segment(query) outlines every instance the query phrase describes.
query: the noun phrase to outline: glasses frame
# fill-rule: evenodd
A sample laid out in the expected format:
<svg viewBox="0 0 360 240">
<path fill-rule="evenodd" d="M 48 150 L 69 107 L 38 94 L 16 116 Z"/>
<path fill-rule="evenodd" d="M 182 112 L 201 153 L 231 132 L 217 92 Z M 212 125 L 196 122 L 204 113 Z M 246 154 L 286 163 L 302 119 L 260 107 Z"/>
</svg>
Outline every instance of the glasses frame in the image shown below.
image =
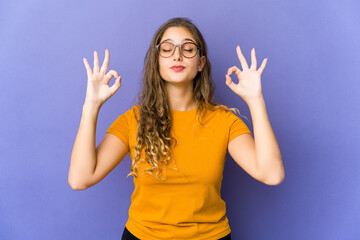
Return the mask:
<svg viewBox="0 0 360 240">
<path fill-rule="evenodd" d="M 186 58 L 192 58 L 196 56 L 198 54 L 200 47 L 196 44 L 192 42 L 185 42 L 181 44 L 175 44 L 171 42 L 165 41 L 163 42 L 162 42 L 157 45 L 156 46 L 157 51 L 159 55 L 160 56 L 164 58 L 168 58 L 172 56 L 174 54 L 176 47 L 179 47 L 180 49 L 181 55 L 185 57 Z M 196 47 L 196 52 L 194 56 L 192 57 L 187 57 L 183 54 L 182 47 L 182 46 L 187 43 L 190 43 L 195 45 Z M 171 54 L 170 53 L 169 57 L 165 57 L 161 55 L 159 51 L 159 46 L 163 43 L 169 43 L 173 44 L 173 50 Z"/>
</svg>

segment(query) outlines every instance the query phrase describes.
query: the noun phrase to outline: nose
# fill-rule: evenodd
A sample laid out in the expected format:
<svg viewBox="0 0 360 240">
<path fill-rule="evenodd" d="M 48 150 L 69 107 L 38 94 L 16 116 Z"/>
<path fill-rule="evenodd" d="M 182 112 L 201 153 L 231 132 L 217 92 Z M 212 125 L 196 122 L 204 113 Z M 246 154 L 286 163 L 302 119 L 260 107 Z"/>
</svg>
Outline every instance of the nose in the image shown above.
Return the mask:
<svg viewBox="0 0 360 240">
<path fill-rule="evenodd" d="M 182 58 L 181 49 L 180 51 L 180 46 L 175 46 L 174 54 L 173 55 L 174 59 L 181 59 Z"/>
</svg>

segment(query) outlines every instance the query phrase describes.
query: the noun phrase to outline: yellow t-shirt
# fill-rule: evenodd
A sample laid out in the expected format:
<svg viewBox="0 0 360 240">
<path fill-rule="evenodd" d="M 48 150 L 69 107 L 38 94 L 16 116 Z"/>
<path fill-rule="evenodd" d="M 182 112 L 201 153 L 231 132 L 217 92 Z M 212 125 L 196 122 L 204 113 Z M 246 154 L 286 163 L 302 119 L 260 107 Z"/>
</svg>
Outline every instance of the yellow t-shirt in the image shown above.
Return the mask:
<svg viewBox="0 0 360 240">
<path fill-rule="evenodd" d="M 220 194 L 224 166 L 228 143 L 238 135 L 251 132 L 245 123 L 233 113 L 222 110 L 207 111 L 203 123 L 209 127 L 201 126 L 196 119 L 196 108 L 188 111 L 180 111 L 172 110 L 173 118 L 173 127 L 171 133 L 177 140 L 177 144 L 173 150 L 173 155 L 176 162 L 172 161 L 168 165 L 174 169 L 175 163 L 178 170 L 167 168 L 165 172 L 167 179 L 163 182 L 148 174 L 137 178 L 133 177 L 134 191 L 131 197 L 131 204 L 128 212 L 129 217 L 125 227 L 138 238 L 149 240 L 172 239 L 212 240 L 221 238 L 229 234 L 231 230 L 226 215 L 226 205 Z M 130 152 L 129 158 L 133 159 L 135 155 L 137 124 L 134 113 L 138 114 L 139 105 L 136 105 L 117 118 L 107 131 L 117 136 L 127 145 Z M 146 163 L 140 170 L 152 166 Z"/>
</svg>

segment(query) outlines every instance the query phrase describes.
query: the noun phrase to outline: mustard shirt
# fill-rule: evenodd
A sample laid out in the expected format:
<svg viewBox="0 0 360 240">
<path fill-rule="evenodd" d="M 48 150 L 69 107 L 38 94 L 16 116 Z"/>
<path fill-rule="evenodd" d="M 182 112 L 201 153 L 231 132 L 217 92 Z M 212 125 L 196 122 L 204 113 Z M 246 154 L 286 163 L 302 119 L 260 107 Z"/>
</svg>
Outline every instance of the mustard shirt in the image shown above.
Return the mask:
<svg viewBox="0 0 360 240">
<path fill-rule="evenodd" d="M 196 118 L 196 108 L 188 111 L 182 111 L 172 110 L 173 118 L 172 136 L 177 139 L 177 144 L 173 150 L 173 155 L 176 162 L 170 161 L 169 167 L 175 168 L 175 163 L 178 170 L 167 168 L 165 172 L 167 179 L 163 182 L 148 174 L 137 178 L 133 177 L 134 191 L 131 197 L 131 204 L 128 212 L 129 216 L 125 226 L 134 235 L 138 238 L 148 240 L 176 239 L 209 240 L 215 240 L 228 235 L 231 231 L 226 213 L 226 204 L 221 197 L 221 187 L 227 147 L 230 141 L 240 134 L 251 133 L 248 127 L 238 116 L 231 112 L 226 112 L 220 109 L 213 111 L 207 111 L 202 122 L 209 127 L 200 126 Z M 127 146 L 130 152 L 129 157 L 133 159 L 135 154 L 137 123 L 133 113 L 138 113 L 139 105 L 136 105 L 117 118 L 106 131 L 120 138 Z M 140 170 L 152 166 L 147 163 L 141 165 Z"/>
</svg>

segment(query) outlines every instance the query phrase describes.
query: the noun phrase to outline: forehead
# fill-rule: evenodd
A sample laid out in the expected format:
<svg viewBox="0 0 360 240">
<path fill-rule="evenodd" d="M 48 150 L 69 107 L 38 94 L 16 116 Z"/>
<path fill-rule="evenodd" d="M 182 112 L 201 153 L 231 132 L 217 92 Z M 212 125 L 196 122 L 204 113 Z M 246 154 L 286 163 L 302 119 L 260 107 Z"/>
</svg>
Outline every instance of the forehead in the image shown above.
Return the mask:
<svg viewBox="0 0 360 240">
<path fill-rule="evenodd" d="M 196 42 L 193 36 L 189 30 L 183 27 L 169 27 L 164 33 L 160 41 L 161 42 L 167 40 L 165 41 L 175 42 L 179 42 L 177 43 L 188 41 L 192 41 L 196 43 Z"/>
</svg>

